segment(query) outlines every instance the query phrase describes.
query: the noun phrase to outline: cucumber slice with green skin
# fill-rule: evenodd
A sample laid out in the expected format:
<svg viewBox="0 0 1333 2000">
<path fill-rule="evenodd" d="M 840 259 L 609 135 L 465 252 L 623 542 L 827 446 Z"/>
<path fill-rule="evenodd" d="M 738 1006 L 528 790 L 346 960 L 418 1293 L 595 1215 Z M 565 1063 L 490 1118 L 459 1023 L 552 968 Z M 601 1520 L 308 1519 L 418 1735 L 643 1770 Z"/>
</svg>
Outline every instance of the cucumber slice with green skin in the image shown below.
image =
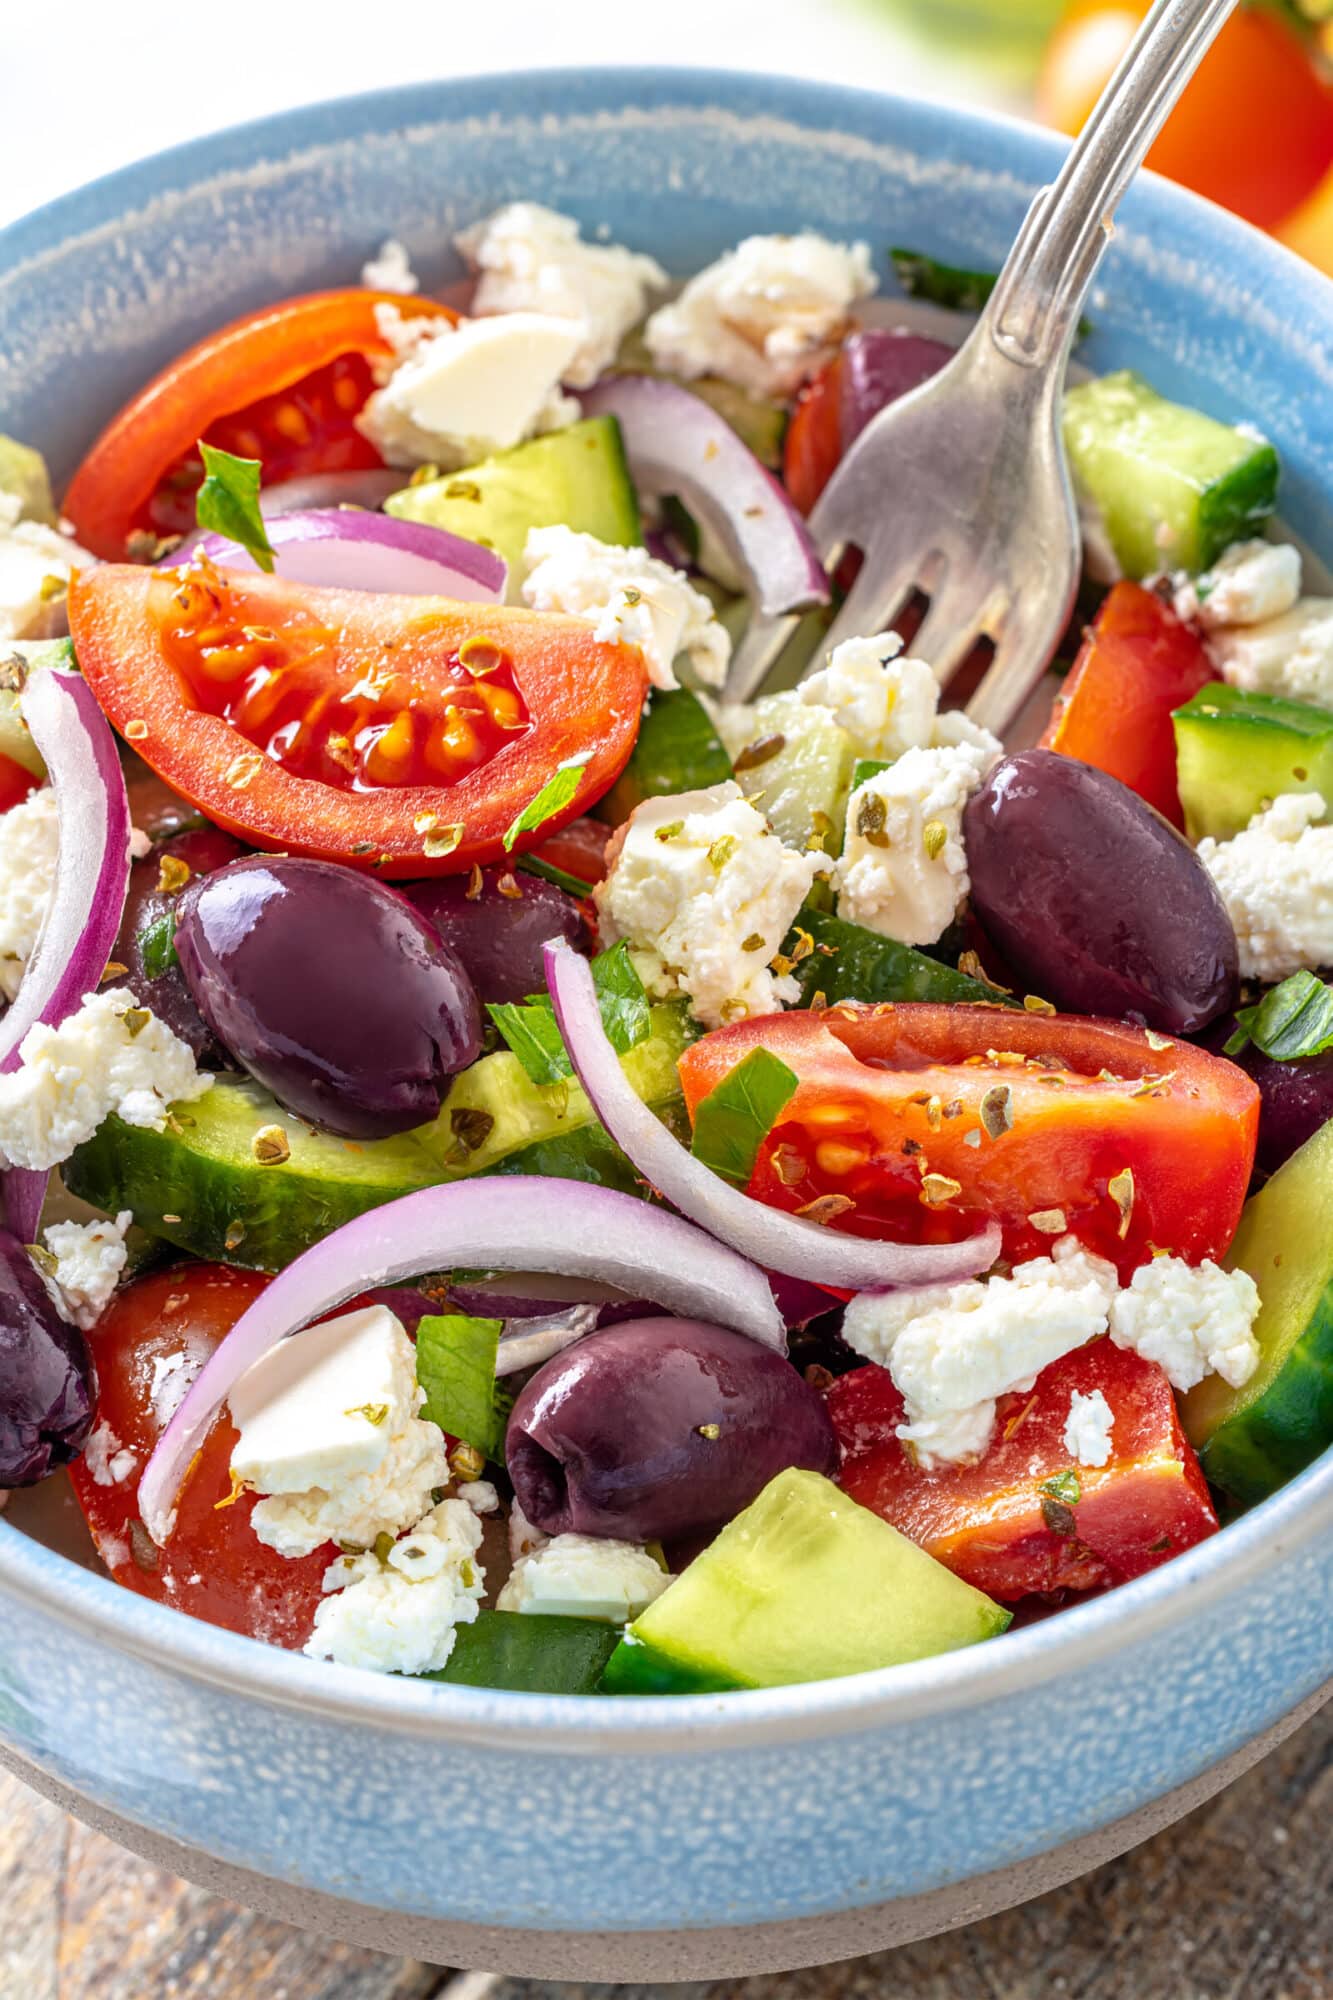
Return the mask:
<svg viewBox="0 0 1333 2000">
<path fill-rule="evenodd" d="M 1247 693 L 1220 682 L 1207 685 L 1189 703 L 1174 712 L 1178 786 L 1190 840 L 1231 838 L 1278 795 L 1293 792 L 1319 792 L 1333 811 L 1333 712 L 1261 693 Z"/>
<path fill-rule="evenodd" d="M 930 1656 L 979 1642 L 1007 1629 L 1012 1614 L 948 1571 L 912 1542 L 817 1473 L 793 1469 L 778 1474 L 633 1624 L 608 1663 L 603 1685 L 609 1693 L 664 1693 L 785 1685 L 837 1677 Z"/>
<path fill-rule="evenodd" d="M 780 468 L 788 418 L 787 410 L 780 404 L 754 396 L 722 378 L 707 376 L 686 380 L 657 369 L 640 331 L 627 336 L 613 365 L 618 372 L 653 375 L 675 381 L 705 402 L 733 429 L 759 461 L 771 469 Z"/>
<path fill-rule="evenodd" d="M 108 1213 L 130 1208 L 137 1225 L 197 1256 L 275 1273 L 328 1233 L 374 1206 L 438 1182 L 443 1176 L 411 1136 L 353 1143 L 307 1128 L 251 1079 L 220 1076 L 205 1096 L 174 1111 L 174 1124 L 161 1132 L 129 1126 L 113 1115 L 64 1164 L 62 1175 L 69 1190 Z M 285 1132 L 291 1155 L 284 1161 L 264 1165 L 255 1154 L 256 1134 L 276 1124 Z"/>
<path fill-rule="evenodd" d="M 495 549 L 509 565 L 508 601 L 519 603 L 525 545 L 530 528 L 563 524 L 611 544 L 638 545 L 642 538 L 637 496 L 628 470 L 619 425 L 612 416 L 584 420 L 502 452 L 472 467 L 401 489 L 385 501 L 385 511 L 400 518 L 424 522 Z"/>
<path fill-rule="evenodd" d="M 816 705 L 807 704 L 795 690 L 765 696 L 750 707 L 729 717 L 723 710 L 722 737 L 734 762 L 736 779 L 747 797 L 753 797 L 780 838 L 799 849 L 818 844 L 831 856 L 841 852 L 847 800 L 851 791 L 855 754 L 851 738 Z"/>
<path fill-rule="evenodd" d="M 586 1182 L 646 1199 L 650 1192 L 641 1175 L 600 1125 L 589 1124 L 548 1140 L 538 1141 L 510 1154 L 487 1171 L 494 1175 L 533 1175 Z M 658 1116 L 684 1145 L 689 1146 L 689 1120 L 680 1101 L 658 1107 Z"/>
<path fill-rule="evenodd" d="M 794 963 L 793 972 L 802 989 L 801 1004 L 809 1006 L 818 992 L 831 1004 L 843 1001 L 889 1002 L 920 1001 L 1012 1007 L 1020 1003 L 933 958 L 872 931 L 806 906 L 799 915 L 797 925 L 784 943 L 783 952 L 790 959 L 799 946 L 799 930 L 804 930 L 814 941 L 814 950 Z"/>
<path fill-rule="evenodd" d="M 1248 1271 L 1259 1289 L 1261 1305 L 1254 1329 L 1263 1357 L 1253 1378 L 1237 1390 L 1213 1374 L 1188 1393 L 1183 1402 L 1183 1422 L 1208 1480 L 1244 1507 L 1259 1501 L 1303 1469 L 1333 1443 L 1333 1123 L 1329 1122 L 1300 1148 L 1247 1204 L 1225 1264 Z"/>
<path fill-rule="evenodd" d="M 46 777 L 46 766 L 21 715 L 17 688 L 0 688 L 0 752 L 39 779 Z M 7 646 L 0 646 L 0 662 L 12 655 L 22 662 L 24 670 L 29 674 L 40 668 L 51 667 L 70 673 L 79 671 L 72 644 L 68 638 L 59 640 L 13 642 Z"/>
<path fill-rule="evenodd" d="M 565 1137 L 597 1123 L 583 1090 L 573 1078 L 543 1088 L 534 1084 L 513 1051 L 502 1049 L 478 1061 L 454 1078 L 436 1122 L 418 1129 L 410 1136 L 435 1164 L 437 1178 L 450 1180 L 493 1171 L 508 1157 Z M 640 1097 L 655 1108 L 682 1097 L 677 1060 L 693 1037 L 682 1002 L 653 1006 L 650 1035 L 621 1058 L 623 1069 Z"/>
<path fill-rule="evenodd" d="M 536 1693 L 586 1695 L 596 1694 L 606 1663 L 619 1641 L 619 1629 L 602 1622 L 568 1616 L 504 1612 L 482 1609 L 474 1622 L 458 1626 L 451 1655 L 444 1669 L 416 1676 L 424 1680 Z"/>
<path fill-rule="evenodd" d="M 638 804 L 648 798 L 702 789 L 727 781 L 733 775 L 731 761 L 699 698 L 685 688 L 654 691 L 649 700 L 631 757 L 620 778 L 598 808 L 599 816 L 617 824 L 628 818 Z"/>
<path fill-rule="evenodd" d="M 37 522 L 54 527 L 57 521 L 48 471 L 42 455 L 35 449 L 5 434 L 0 434 L 0 493 L 16 496 L 20 503 L 19 520 Z"/>
<path fill-rule="evenodd" d="M 1280 465 L 1274 448 L 1202 413 L 1167 401 L 1130 371 L 1120 371 L 1070 389 L 1064 403 L 1064 435 L 1076 487 L 1097 509 L 1124 574 L 1137 579 L 1163 569 L 1207 570 L 1230 543 L 1253 536 L 1275 508 Z"/>
</svg>

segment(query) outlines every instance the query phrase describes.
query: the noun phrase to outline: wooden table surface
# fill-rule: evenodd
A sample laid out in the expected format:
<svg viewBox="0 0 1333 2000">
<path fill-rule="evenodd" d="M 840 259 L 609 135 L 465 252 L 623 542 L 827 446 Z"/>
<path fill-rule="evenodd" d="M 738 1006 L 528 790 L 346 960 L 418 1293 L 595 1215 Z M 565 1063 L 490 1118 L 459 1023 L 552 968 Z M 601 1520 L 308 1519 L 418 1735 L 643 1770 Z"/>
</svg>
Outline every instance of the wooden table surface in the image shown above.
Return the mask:
<svg viewBox="0 0 1333 2000">
<path fill-rule="evenodd" d="M 1126 1857 L 1015 1911 L 939 1938 L 842 1964 L 788 1975 L 683 1987 L 600 1989 L 459 1977 L 451 1972 L 322 1940 L 249 1913 L 151 1868 L 0 1773 L 0 2000 L 446 2000 L 588 2000 L 598 1994 L 669 2000 L 928 2000 L 1333 2000 L 1333 1711 L 1332 1704 L 1231 1789 Z"/>
</svg>

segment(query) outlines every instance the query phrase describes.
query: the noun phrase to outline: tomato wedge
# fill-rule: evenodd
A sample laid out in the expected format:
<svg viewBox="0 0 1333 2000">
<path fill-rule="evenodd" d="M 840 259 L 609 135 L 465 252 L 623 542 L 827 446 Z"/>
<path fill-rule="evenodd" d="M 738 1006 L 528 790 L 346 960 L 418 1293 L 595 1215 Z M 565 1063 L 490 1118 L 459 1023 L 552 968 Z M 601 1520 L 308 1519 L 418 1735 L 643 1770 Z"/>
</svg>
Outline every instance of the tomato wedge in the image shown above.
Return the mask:
<svg viewBox="0 0 1333 2000">
<path fill-rule="evenodd" d="M 25 766 L 0 752 L 0 813 L 20 803 L 38 786 L 41 780 Z"/>
<path fill-rule="evenodd" d="M 840 461 L 842 449 L 841 422 L 841 356 L 837 356 L 804 387 L 788 424 L 783 452 L 783 477 L 793 503 L 804 514 L 809 515 Z"/>
<path fill-rule="evenodd" d="M 280 578 L 195 564 L 182 571 L 111 565 L 86 570 L 70 598 L 71 629 L 81 669 L 108 717 L 158 775 L 220 825 L 259 846 L 349 862 L 394 878 L 453 872 L 504 857 L 503 836 L 569 760 L 573 769 L 555 804 L 514 842 L 514 853 L 538 844 L 601 797 L 618 776 L 633 747 L 648 680 L 639 648 L 597 641 L 584 621 L 516 609 L 295 585 Z"/>
<path fill-rule="evenodd" d="M 1110 591 L 1085 639 L 1041 741 L 1044 746 L 1093 765 L 1118 778 L 1180 829 L 1185 819 L 1177 791 L 1176 752 L 1172 713 L 1216 676 L 1202 640 L 1155 595 L 1135 582 L 1121 581 Z"/>
<path fill-rule="evenodd" d="M 113 418 L 77 470 L 62 506 L 81 544 L 103 558 L 117 562 L 136 552 L 135 537 L 153 541 L 188 531 L 194 527 L 194 496 L 203 474 L 196 447 L 200 439 L 237 455 L 260 458 L 266 485 L 297 476 L 380 466 L 381 455 L 355 428 L 354 419 L 373 388 L 370 359 L 390 353 L 374 317 L 377 305 L 391 304 L 405 317 L 458 317 L 450 309 L 432 300 L 358 288 L 296 297 L 265 308 L 211 334 L 172 363 Z"/>
<path fill-rule="evenodd" d="M 324 1573 L 336 1552 L 332 1545 L 303 1558 L 285 1558 L 259 1541 L 249 1525 L 256 1497 L 243 1493 L 230 1505 L 230 1462 L 237 1434 L 226 1416 L 219 1417 L 200 1452 L 178 1502 L 176 1528 L 164 1547 L 156 1547 L 140 1520 L 136 1489 L 148 1457 L 180 1397 L 223 1337 L 270 1280 L 258 1274 L 217 1265 L 193 1264 L 142 1277 L 122 1290 L 99 1319 L 93 1345 L 98 1385 L 98 1426 L 108 1426 L 110 1463 L 99 1479 L 84 1457 L 70 1468 L 71 1481 L 100 1556 L 118 1583 L 219 1626 L 292 1649 L 301 1647 L 312 1631 Z M 134 1464 L 115 1467 L 120 1451 L 132 1453 Z"/>
<path fill-rule="evenodd" d="M 714 1031 L 686 1050 L 679 1064 L 689 1111 L 754 1047 L 763 1045 L 796 1072 L 798 1089 L 760 1148 L 748 1192 L 770 1205 L 814 1217 L 851 1233 L 916 1242 L 958 1240 L 989 1216 L 1002 1224 L 1004 1256 L 1014 1262 L 1045 1254 L 1066 1229 L 1127 1274 L 1160 1248 L 1194 1262 L 1224 1253 L 1236 1229 L 1252 1167 L 1258 1126 L 1258 1090 L 1237 1066 L 1182 1043 L 1117 1023 L 985 1007 L 911 1004 L 836 1007 L 753 1019 Z"/>
<path fill-rule="evenodd" d="M 894 1432 L 903 1417 L 903 1401 L 887 1370 L 871 1365 L 838 1378 L 828 1390 L 827 1403 L 844 1455 L 840 1483 L 852 1498 L 884 1518 L 965 1580 L 1000 1601 L 1124 1583 L 1215 1533 L 1219 1523 L 1197 1460 L 1183 1433 L 1170 1383 L 1159 1367 L 1101 1337 L 1044 1369 L 1031 1390 L 999 1398 L 993 1443 L 976 1463 L 923 1470 Z M 1063 1440 L 1072 1394 L 1102 1392 L 1112 1411 L 1111 1456 L 1105 1467 L 1091 1468 L 1075 1464 Z"/>
</svg>

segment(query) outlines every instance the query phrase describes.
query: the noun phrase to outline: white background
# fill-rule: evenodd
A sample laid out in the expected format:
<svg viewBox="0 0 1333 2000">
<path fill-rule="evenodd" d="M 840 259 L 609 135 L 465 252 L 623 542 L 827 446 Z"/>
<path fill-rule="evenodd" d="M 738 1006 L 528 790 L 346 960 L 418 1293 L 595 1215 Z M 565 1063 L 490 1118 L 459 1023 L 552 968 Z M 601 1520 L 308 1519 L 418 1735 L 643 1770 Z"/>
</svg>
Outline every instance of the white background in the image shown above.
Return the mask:
<svg viewBox="0 0 1333 2000">
<path fill-rule="evenodd" d="M 903 90 L 966 95 L 984 86 L 916 45 L 868 0 L 382 0 L 378 7 L 333 0 L 183 0 L 165 7 L 126 0 L 0 0 L 0 225 L 92 177 L 194 135 L 293 105 L 381 86 L 516 67 L 627 62 L 745 67 Z"/>
</svg>

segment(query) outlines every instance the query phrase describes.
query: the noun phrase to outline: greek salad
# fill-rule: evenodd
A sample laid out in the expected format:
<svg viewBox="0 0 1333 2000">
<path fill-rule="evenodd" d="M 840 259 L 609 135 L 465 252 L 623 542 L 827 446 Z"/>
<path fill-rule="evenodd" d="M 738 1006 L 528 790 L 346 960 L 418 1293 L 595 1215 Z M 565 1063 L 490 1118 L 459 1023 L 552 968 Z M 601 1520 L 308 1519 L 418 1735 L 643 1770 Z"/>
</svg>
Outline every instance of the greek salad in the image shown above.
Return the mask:
<svg viewBox="0 0 1333 2000">
<path fill-rule="evenodd" d="M 350 288 L 281 301 L 209 336 L 145 386 L 91 445 L 56 508 L 38 443 L 0 438 L 0 1488 L 67 1472 L 103 1566 L 124 1587 L 250 1637 L 352 1667 L 514 1689 L 609 1695 L 765 1687 L 853 1673 L 973 1645 L 1169 1563 L 1315 1459 L 1333 1433 L 1333 598 L 1275 522 L 1279 459 L 1259 433 L 1172 403 L 1131 372 L 1074 379 L 1063 419 L 1086 532 L 1083 594 L 1051 676 L 1005 745 L 970 719 L 911 646 L 921 609 L 830 650 L 824 640 L 857 554 L 824 573 L 805 520 L 849 444 L 880 409 L 940 368 L 990 281 L 902 251 L 885 297 L 868 246 L 806 234 L 749 237 L 686 281 L 544 206 L 516 201 L 461 234 L 468 286 L 432 299 L 392 240 Z M 727 700 L 728 658 L 753 613 L 792 616 L 792 638 L 765 693 Z"/>
</svg>

